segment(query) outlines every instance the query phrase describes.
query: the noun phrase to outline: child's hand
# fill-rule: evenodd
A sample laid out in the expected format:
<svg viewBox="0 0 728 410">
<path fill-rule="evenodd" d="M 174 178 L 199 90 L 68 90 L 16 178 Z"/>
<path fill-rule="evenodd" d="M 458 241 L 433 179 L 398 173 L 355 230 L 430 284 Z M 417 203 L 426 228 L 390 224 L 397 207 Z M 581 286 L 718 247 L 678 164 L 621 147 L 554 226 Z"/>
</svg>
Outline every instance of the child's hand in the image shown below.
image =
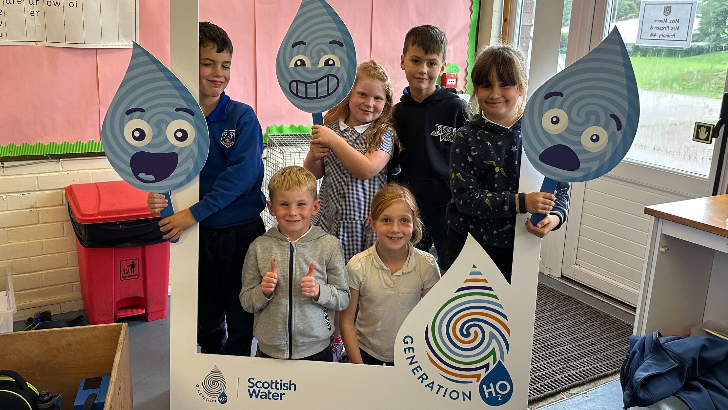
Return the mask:
<svg viewBox="0 0 728 410">
<path fill-rule="evenodd" d="M 310 144 L 310 151 L 314 159 L 318 161 L 329 155 L 331 151 L 330 148 L 318 143 L 312 141 Z"/>
<path fill-rule="evenodd" d="M 526 228 L 528 232 L 540 238 L 542 238 L 557 226 L 560 218 L 556 215 L 546 215 L 535 227 L 532 223 L 530 217 L 526 222 Z"/>
<path fill-rule="evenodd" d="M 163 209 L 167 207 L 168 203 L 167 199 L 163 195 L 159 193 L 153 192 L 148 193 L 147 203 L 148 207 L 151 213 L 155 214 L 159 214 Z"/>
<path fill-rule="evenodd" d="M 548 214 L 554 206 L 554 202 L 556 198 L 554 194 L 541 192 L 533 192 L 526 195 L 525 199 L 526 205 L 526 211 L 533 214 Z"/>
<path fill-rule="evenodd" d="M 315 262 L 311 262 L 307 275 L 302 278 L 301 283 L 302 295 L 306 297 L 311 297 L 315 300 L 318 300 L 320 293 L 320 285 L 315 281 L 314 272 L 315 266 Z"/>
<path fill-rule="evenodd" d="M 337 142 L 343 140 L 334 131 L 325 126 L 321 125 L 314 125 L 312 128 L 312 138 L 311 143 L 314 144 L 314 143 L 328 148 L 332 148 Z"/>
<path fill-rule="evenodd" d="M 261 283 L 261 288 L 263 293 L 266 298 L 270 298 L 272 294 L 276 287 L 277 281 L 277 267 L 275 259 L 271 259 L 271 271 L 265 273 Z"/>
<path fill-rule="evenodd" d="M 197 221 L 188 208 L 175 213 L 159 222 L 160 230 L 165 233 L 162 239 L 167 239 L 173 242 L 179 239 L 183 232 L 193 226 Z"/>
</svg>

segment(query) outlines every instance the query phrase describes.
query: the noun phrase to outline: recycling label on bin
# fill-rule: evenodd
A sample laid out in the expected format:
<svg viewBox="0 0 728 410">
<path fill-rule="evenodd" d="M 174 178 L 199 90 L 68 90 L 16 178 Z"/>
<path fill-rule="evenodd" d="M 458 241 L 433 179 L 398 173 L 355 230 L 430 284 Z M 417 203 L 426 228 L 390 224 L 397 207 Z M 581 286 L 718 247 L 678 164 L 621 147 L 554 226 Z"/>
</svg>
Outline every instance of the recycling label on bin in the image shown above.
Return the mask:
<svg viewBox="0 0 728 410">
<path fill-rule="evenodd" d="M 120 281 L 128 280 L 139 279 L 140 275 L 140 268 L 139 259 L 128 259 L 120 261 Z"/>
</svg>

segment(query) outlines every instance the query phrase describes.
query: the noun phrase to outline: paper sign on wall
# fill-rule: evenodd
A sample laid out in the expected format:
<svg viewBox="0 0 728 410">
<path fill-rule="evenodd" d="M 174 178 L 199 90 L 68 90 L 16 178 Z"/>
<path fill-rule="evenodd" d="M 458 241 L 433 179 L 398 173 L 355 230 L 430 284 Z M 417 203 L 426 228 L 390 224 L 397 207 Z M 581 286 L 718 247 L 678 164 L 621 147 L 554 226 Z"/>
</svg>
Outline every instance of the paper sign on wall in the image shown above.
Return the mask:
<svg viewBox="0 0 728 410">
<path fill-rule="evenodd" d="M 693 26 L 697 8 L 697 0 L 689 0 L 687 1 L 642 1 L 640 9 L 638 35 L 635 43 L 641 45 L 656 46 L 690 47 Z"/>
<path fill-rule="evenodd" d="M 27 45 L 31 44 L 73 47 L 115 48 L 131 48 L 133 41 L 137 41 L 137 20 L 138 0 L 1 0 L 0 5 L 0 45 Z"/>
</svg>

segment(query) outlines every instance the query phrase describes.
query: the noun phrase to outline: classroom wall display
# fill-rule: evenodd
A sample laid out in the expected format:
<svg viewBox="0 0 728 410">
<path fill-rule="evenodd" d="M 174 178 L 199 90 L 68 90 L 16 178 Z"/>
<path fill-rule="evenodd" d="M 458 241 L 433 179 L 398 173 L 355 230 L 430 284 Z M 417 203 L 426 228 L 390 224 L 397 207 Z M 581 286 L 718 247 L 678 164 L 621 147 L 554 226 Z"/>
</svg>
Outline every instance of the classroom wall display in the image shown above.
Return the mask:
<svg viewBox="0 0 728 410">
<path fill-rule="evenodd" d="M 0 160 L 52 155 L 101 152 L 100 135 L 101 124 L 131 57 L 131 49 L 119 49 L 17 46 L 0 48 L 0 60 L 13 63 L 0 65 L 0 78 L 33 79 L 3 84 L 3 94 L 14 98 L 0 99 L 0 111 L 3 117 L 3 128 L 0 132 Z M 275 67 L 277 52 L 302 0 L 241 0 L 221 2 L 217 0 L 199 0 L 199 20 L 214 22 L 227 31 L 234 45 L 230 83 L 225 92 L 232 98 L 250 105 L 254 108 L 264 130 L 271 125 L 311 125 L 311 114 L 298 110 L 287 101 L 278 83 Z M 347 25 L 356 46 L 358 63 L 374 58 L 383 64 L 393 80 L 396 101 L 407 83 L 399 64 L 405 32 L 415 25 L 432 24 L 439 27 L 447 34 L 449 42 L 447 60 L 460 68 L 459 89 L 464 90 L 467 85 L 468 61 L 475 53 L 475 37 L 479 1 L 465 0 L 404 0 L 393 2 L 389 0 L 326 0 Z M 138 0 L 139 43 L 169 67 L 170 17 L 170 0 Z M 396 22 L 391 19 L 392 14 L 398 16 Z"/>
<path fill-rule="evenodd" d="M 547 81 L 532 94 L 523 114 L 523 145 L 525 153 L 538 171 L 545 176 L 541 192 L 553 192 L 557 181 L 570 182 L 581 182 L 597 178 L 612 170 L 624 157 L 634 141 L 639 121 L 640 106 L 638 89 L 633 69 L 626 48 L 616 26 L 599 45 L 583 57 Z M 542 217 L 532 219 L 533 223 L 539 222 Z"/>
<path fill-rule="evenodd" d="M 3 0 L 0 4 L 0 45 L 29 45 L 106 48 L 130 48 L 133 42 L 138 40 L 138 0 Z"/>
<path fill-rule="evenodd" d="M 163 211 L 163 216 L 172 215 L 171 200 L 168 193 L 185 185 L 198 175 L 206 161 L 209 148 L 208 130 L 204 115 L 195 98 L 176 76 L 149 52 L 134 42 L 133 53 L 127 71 L 107 111 L 102 128 L 102 142 L 109 161 L 116 172 L 129 184 L 143 191 L 166 193 L 170 205 Z"/>
</svg>

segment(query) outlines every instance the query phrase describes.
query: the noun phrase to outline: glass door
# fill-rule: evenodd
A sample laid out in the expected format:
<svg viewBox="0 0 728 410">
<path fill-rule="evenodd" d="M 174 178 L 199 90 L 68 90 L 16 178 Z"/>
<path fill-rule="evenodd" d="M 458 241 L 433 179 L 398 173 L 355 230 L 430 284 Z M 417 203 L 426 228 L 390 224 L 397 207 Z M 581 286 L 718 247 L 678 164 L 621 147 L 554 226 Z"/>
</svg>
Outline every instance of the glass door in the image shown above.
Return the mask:
<svg viewBox="0 0 728 410">
<path fill-rule="evenodd" d="M 563 8 L 554 9 L 553 4 L 541 9 L 536 4 L 534 31 L 538 32 L 539 20 L 559 24 L 555 17 L 543 18 L 542 14 L 561 12 L 561 38 L 558 60 L 570 64 L 596 46 L 616 25 L 628 49 L 639 87 L 641 108 L 640 124 L 634 144 L 624 161 L 605 177 L 589 182 L 572 184 L 570 213 L 565 236 L 549 235 L 542 245 L 542 272 L 556 276 L 562 275 L 628 304 L 635 304 L 639 289 L 649 221 L 643 211 L 645 206 L 710 195 L 716 172 L 717 155 L 716 141 L 709 145 L 691 141 L 695 122 L 715 123 L 719 116 L 722 95 L 726 85 L 726 70 L 728 66 L 728 36 L 725 31 L 728 8 L 725 1 L 699 0 L 691 46 L 687 48 L 649 47 L 636 45 L 640 0 L 564 0 Z"/>
</svg>

